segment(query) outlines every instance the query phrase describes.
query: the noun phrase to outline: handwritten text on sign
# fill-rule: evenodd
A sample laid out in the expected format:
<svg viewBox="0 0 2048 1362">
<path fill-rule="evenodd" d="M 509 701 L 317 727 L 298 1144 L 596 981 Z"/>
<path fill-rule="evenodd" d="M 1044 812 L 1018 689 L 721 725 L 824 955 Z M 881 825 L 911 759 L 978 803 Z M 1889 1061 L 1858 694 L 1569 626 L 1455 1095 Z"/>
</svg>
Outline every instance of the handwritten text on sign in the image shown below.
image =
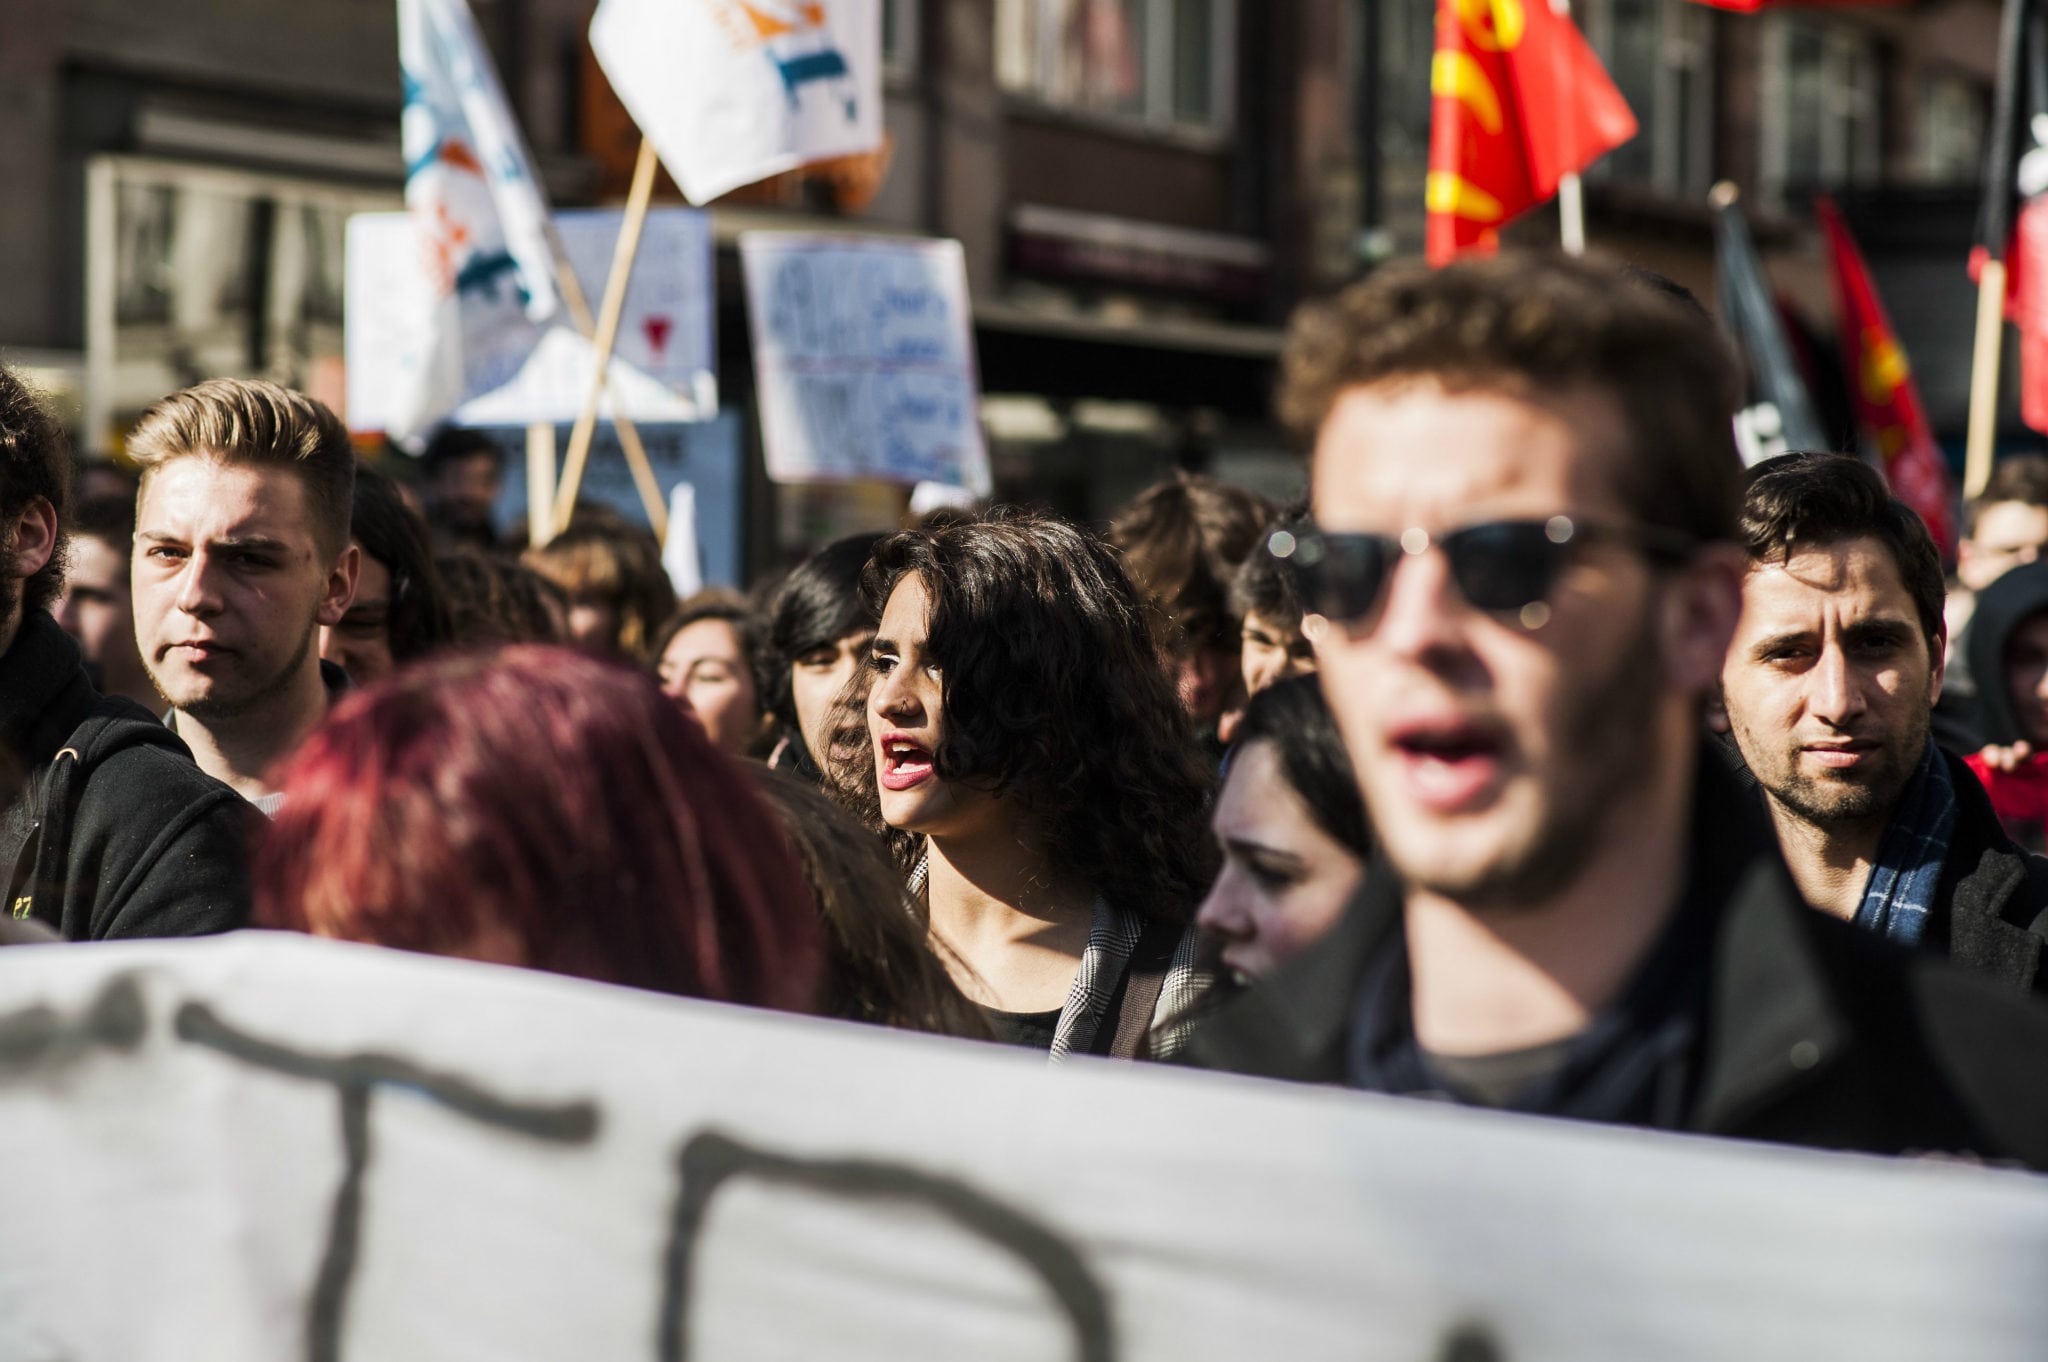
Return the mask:
<svg viewBox="0 0 2048 1362">
<path fill-rule="evenodd" d="M 749 232 L 741 237 L 768 473 L 777 482 L 878 478 L 907 483 L 938 482 L 985 493 L 990 486 L 987 455 L 979 426 L 976 372 L 964 262 L 957 241 L 879 240 Z"/>
<path fill-rule="evenodd" d="M 1210 1359 L 1797 1360 L 2038 1362 L 2048 1330 L 2048 1181 L 1960 1167 L 1823 1156 L 1085 1061 L 1055 1072 L 1023 1052 L 656 997 L 517 971 L 259 932 L 220 940 L 0 948 L 0 1358 L 78 1362 L 478 1362 L 973 1358 L 980 1362 L 1206 1362 Z"/>
</svg>

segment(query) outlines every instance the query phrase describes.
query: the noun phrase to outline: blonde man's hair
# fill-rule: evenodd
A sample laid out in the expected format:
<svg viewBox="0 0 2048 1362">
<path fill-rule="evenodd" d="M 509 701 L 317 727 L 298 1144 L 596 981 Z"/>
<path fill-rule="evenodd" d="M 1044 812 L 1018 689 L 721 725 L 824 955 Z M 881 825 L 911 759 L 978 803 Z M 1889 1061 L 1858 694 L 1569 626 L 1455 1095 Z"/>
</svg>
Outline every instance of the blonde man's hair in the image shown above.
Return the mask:
<svg viewBox="0 0 2048 1362">
<path fill-rule="evenodd" d="M 299 478 L 306 492 L 317 544 L 328 557 L 339 555 L 349 542 L 356 460 L 345 426 L 325 404 L 267 380 L 214 378 L 161 399 L 146 412 L 127 442 L 127 453 L 142 467 L 144 488 L 160 467 L 185 457 L 202 457 L 225 463 L 287 468 Z"/>
</svg>

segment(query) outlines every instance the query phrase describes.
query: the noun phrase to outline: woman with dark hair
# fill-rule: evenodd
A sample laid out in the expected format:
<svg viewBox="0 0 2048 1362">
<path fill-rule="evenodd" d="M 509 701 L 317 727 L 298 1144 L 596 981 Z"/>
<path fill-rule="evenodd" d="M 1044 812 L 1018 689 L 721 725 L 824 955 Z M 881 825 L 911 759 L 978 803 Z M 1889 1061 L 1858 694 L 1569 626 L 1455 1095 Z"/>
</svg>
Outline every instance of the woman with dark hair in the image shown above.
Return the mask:
<svg viewBox="0 0 2048 1362">
<path fill-rule="evenodd" d="M 522 643 L 563 644 L 567 642 L 568 597 L 555 583 L 521 562 L 473 549 L 462 549 L 435 560 L 449 604 L 454 649 L 492 649 Z"/>
<path fill-rule="evenodd" d="M 796 853 L 824 926 L 827 962 L 820 1012 L 828 1017 L 974 1039 L 990 1039 L 988 1023 L 957 987 L 930 947 L 919 910 L 879 840 L 814 784 L 789 771 L 752 766 L 756 787 L 779 817 L 782 829 Z"/>
<path fill-rule="evenodd" d="M 1304 949 L 1333 927 L 1359 885 L 1372 847 L 1366 812 L 1346 750 L 1314 677 L 1295 677 L 1267 687 L 1253 697 L 1240 727 L 1212 820 L 1224 865 L 1197 914 L 1197 923 L 1219 949 L 1222 966 L 1239 982 L 1260 977 Z"/>
<path fill-rule="evenodd" d="M 879 545 L 863 576 L 863 596 L 880 621 L 871 651 L 867 713 L 873 760 L 858 767 L 858 800 L 877 831 L 888 833 L 927 908 L 931 935 L 963 991 L 983 1006 L 998 1037 L 1051 1052 L 1134 1055 L 1156 1016 L 1177 1014 L 1207 980 L 1194 966 L 1193 908 L 1210 881 L 1215 856 L 1202 823 L 1208 783 L 1174 690 L 1154 650 L 1142 603 L 1108 546 L 1082 531 L 1052 519 L 1015 515 L 898 534 Z M 1170 1052 L 1182 1037 L 1177 1032 L 1158 1036 L 1154 1053 Z"/>
<path fill-rule="evenodd" d="M 758 625 L 744 600 L 729 591 L 715 588 L 691 596 L 657 634 L 653 651 L 660 688 L 703 726 L 715 745 L 732 756 L 752 755 L 763 735 L 764 719 L 758 693 L 755 668 L 758 651 Z"/>
<path fill-rule="evenodd" d="M 430 953 L 511 964 L 681 995 L 807 1012 L 815 1010 L 823 949 L 817 917 L 788 847 L 743 770 L 712 747 L 703 732 L 638 671 L 559 648 L 521 646 L 424 663 L 343 700 L 283 769 L 284 804 L 253 859 L 252 876 L 258 924 Z"/>
<path fill-rule="evenodd" d="M 819 780 L 822 762 L 834 759 L 832 735 L 835 709 L 860 671 L 873 635 L 873 620 L 866 612 L 860 593 L 860 575 L 882 534 L 858 534 L 835 541 L 797 566 L 766 596 L 761 609 L 766 634 L 758 680 L 764 707 L 780 727 L 783 738 L 770 758 L 770 766 L 789 768 L 811 780 Z M 858 760 L 865 736 L 856 732 L 851 743 L 840 743 L 838 761 Z"/>
<path fill-rule="evenodd" d="M 350 538 L 360 551 L 360 570 L 355 596 L 340 622 L 320 629 L 321 657 L 341 667 L 356 685 L 365 685 L 452 643 L 453 627 L 449 603 L 432 554 L 427 527 L 391 478 L 372 467 L 358 465 L 354 485 Z"/>
</svg>

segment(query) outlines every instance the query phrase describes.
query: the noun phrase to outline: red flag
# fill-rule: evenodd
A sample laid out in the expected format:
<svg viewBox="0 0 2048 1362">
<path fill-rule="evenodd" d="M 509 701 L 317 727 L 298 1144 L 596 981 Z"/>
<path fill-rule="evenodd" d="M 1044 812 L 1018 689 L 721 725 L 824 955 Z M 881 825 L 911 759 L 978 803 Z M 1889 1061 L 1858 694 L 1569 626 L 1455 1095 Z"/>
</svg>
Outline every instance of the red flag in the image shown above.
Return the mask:
<svg viewBox="0 0 2048 1362">
<path fill-rule="evenodd" d="M 1815 199 L 1815 212 L 1826 237 L 1833 266 L 1832 279 L 1842 358 L 1858 422 L 1877 443 L 1893 493 L 1920 515 L 1946 560 L 1953 556 L 1956 540 L 1951 508 L 1952 489 L 1946 459 L 1933 436 L 1903 352 L 1860 253 L 1832 200 L 1824 196 Z"/>
<path fill-rule="evenodd" d="M 1427 257 L 1438 266 L 1465 250 L 1493 250 L 1501 224 L 1556 194 L 1561 176 L 1576 173 L 1635 134 L 1637 121 L 1578 30 L 1544 0 L 1438 0 L 1436 49 L 1432 67 L 1432 138 L 1427 189 Z"/>
</svg>

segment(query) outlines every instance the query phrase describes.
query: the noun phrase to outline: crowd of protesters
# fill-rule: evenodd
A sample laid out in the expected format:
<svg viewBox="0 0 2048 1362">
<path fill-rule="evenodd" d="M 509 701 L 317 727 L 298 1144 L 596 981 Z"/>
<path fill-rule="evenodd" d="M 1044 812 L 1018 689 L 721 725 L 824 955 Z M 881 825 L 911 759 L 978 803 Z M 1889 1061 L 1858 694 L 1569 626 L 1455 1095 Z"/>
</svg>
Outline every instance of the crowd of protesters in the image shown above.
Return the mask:
<svg viewBox="0 0 2048 1362">
<path fill-rule="evenodd" d="M 1309 500 L 1288 506 L 1186 474 L 1145 491 L 1100 531 L 1022 507 L 951 510 L 833 543 L 754 589 L 676 599 L 649 531 L 597 506 L 529 548 L 494 523 L 501 455 L 475 432 L 444 431 L 404 483 L 364 463 L 326 407 L 266 381 L 214 380 L 162 399 L 126 442 L 140 479 L 98 469 L 89 496 L 37 396 L 0 368 L 0 867 L 9 868 L 10 936 L 83 939 L 283 929 L 1069 1056 L 1163 1061 L 1529 1113 L 1879 1153 L 1943 1153 L 2048 1170 L 2048 643 L 2048 456 L 2014 455 L 1968 507 L 1954 583 L 1922 523 L 1857 456 L 1802 451 L 1744 470 L 1731 435 L 1741 382 L 1727 339 L 1674 284 L 1599 264 L 1527 254 L 1430 270 L 1395 264 L 1297 317 L 1284 366 L 1280 413 L 1312 451 Z"/>
</svg>

